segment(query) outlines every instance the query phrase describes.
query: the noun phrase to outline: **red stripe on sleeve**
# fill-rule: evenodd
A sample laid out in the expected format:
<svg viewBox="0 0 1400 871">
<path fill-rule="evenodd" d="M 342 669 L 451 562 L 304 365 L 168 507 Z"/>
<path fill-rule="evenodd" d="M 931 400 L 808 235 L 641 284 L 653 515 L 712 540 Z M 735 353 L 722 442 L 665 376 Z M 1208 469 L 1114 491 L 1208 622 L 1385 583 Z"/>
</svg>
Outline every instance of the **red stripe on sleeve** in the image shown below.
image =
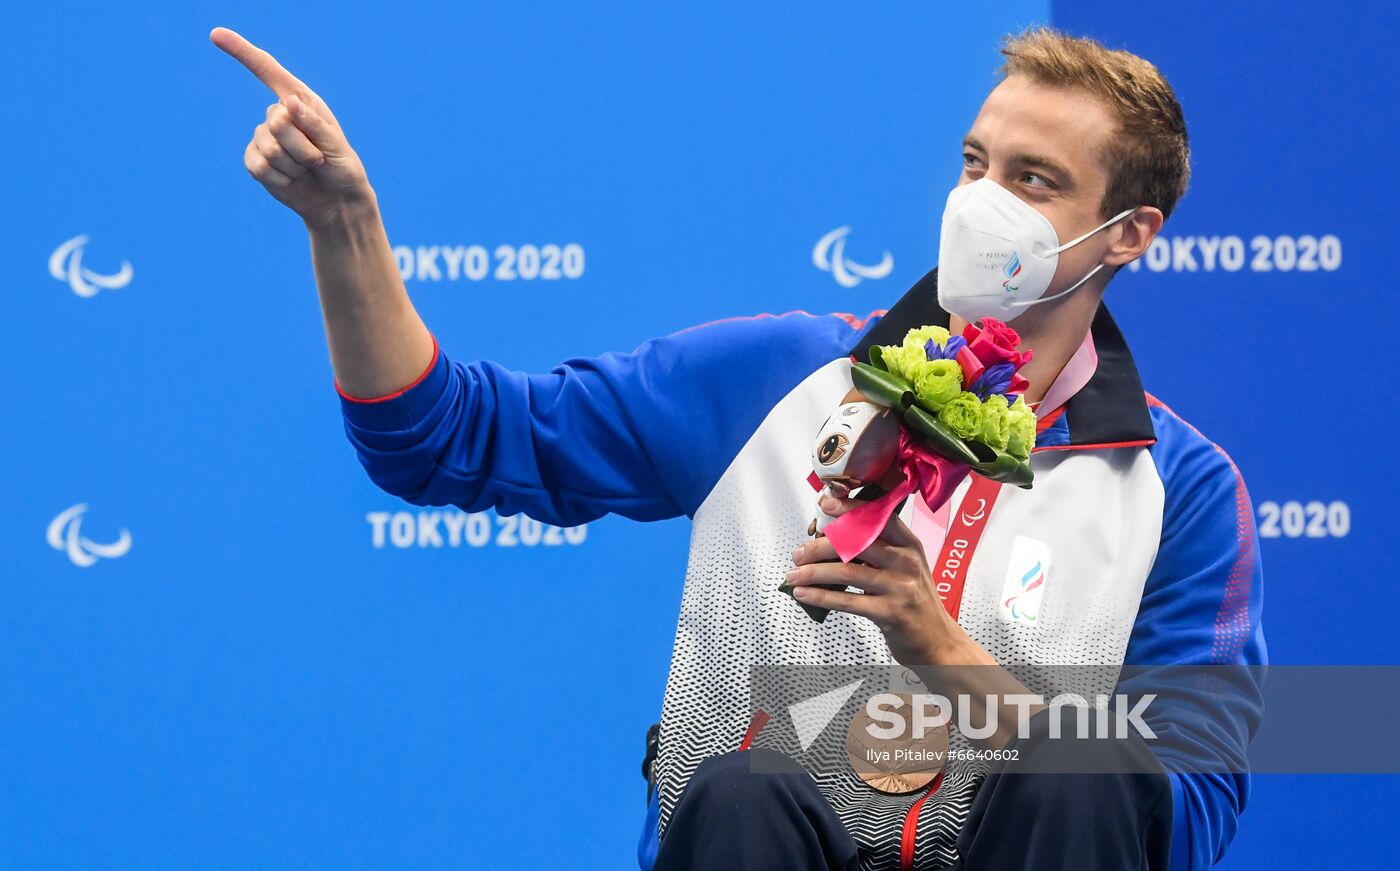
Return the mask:
<svg viewBox="0 0 1400 871">
<path fill-rule="evenodd" d="M 399 397 L 423 381 L 435 366 L 439 355 L 439 347 L 435 336 L 430 333 L 433 343 L 433 351 L 431 359 L 428 365 L 418 377 L 405 387 L 391 393 L 371 398 L 354 397 L 344 392 L 339 385 L 338 380 L 334 380 L 335 388 L 340 397 L 351 402 L 363 404 L 370 404 L 383 402 Z"/>
</svg>

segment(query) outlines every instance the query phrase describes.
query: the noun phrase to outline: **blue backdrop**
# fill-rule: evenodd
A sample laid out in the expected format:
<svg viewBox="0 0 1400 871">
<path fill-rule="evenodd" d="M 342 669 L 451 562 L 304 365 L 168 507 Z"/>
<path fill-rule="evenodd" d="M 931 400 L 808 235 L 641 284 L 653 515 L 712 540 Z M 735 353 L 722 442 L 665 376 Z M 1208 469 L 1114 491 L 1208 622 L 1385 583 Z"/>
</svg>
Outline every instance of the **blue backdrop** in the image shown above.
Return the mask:
<svg viewBox="0 0 1400 871">
<path fill-rule="evenodd" d="M 649 337 L 719 317 L 795 309 L 864 313 L 887 306 L 934 263 L 942 201 L 960 169 L 960 139 L 994 80 L 999 35 L 1045 21 L 1145 55 L 1169 76 L 1187 113 L 1194 150 L 1194 182 L 1157 249 L 1109 290 L 1149 389 L 1233 453 L 1257 505 L 1267 583 L 1266 632 L 1276 663 L 1394 663 L 1384 478 L 1374 460 L 1399 421 L 1383 380 L 1396 314 L 1384 247 L 1393 231 L 1397 75 L 1391 54 L 1400 19 L 1393 4 L 1138 4 L 1017 0 L 994 4 L 705 4 L 390 3 L 35 5 L 10 15 L 0 69 L 9 84 L 0 160 L 8 171 L 0 311 L 0 382 L 9 410 L 0 434 L 0 573 L 0 867 L 247 868 L 630 867 L 643 808 L 641 733 L 659 714 L 686 554 L 687 523 L 634 524 L 614 517 L 563 533 L 522 520 L 418 509 L 381 494 L 365 477 L 342 430 L 303 228 L 243 171 L 242 149 L 273 97 L 206 39 L 212 25 L 229 25 L 272 52 L 330 102 L 367 165 L 416 306 L 449 352 L 541 371 L 566 356 L 630 349 Z M 1226 868 L 1388 866 L 1394 777 L 1260 777 Z M 890 275 L 845 286 L 814 265 L 813 247 L 839 228 L 846 258 L 867 265 L 892 257 Z"/>
</svg>

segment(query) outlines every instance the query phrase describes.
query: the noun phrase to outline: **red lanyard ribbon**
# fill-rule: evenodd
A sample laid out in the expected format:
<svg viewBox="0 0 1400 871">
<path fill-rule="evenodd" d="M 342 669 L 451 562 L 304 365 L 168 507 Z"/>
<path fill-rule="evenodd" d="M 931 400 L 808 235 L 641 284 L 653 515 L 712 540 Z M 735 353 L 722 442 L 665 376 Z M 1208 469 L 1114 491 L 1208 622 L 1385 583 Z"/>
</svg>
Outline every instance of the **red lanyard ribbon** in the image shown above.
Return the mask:
<svg viewBox="0 0 1400 871">
<path fill-rule="evenodd" d="M 1002 484 L 973 473 L 970 477 L 970 486 L 957 511 L 951 512 L 947 532 L 936 563 L 931 568 L 935 587 L 946 610 L 955 621 L 958 617 L 969 565 L 987 524 L 993 506 L 1000 492 Z"/>
</svg>

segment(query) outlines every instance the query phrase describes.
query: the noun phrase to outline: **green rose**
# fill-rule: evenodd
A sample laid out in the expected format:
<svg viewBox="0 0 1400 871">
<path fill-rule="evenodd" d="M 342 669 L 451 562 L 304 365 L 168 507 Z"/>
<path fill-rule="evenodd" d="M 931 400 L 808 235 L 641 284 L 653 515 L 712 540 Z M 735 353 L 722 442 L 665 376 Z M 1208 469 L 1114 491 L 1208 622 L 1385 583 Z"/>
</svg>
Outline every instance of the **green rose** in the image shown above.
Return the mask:
<svg viewBox="0 0 1400 871">
<path fill-rule="evenodd" d="M 961 393 L 963 373 L 961 367 L 953 360 L 942 359 L 928 362 L 919 373 L 914 382 L 915 397 L 920 404 L 931 411 L 938 412 L 952 399 Z"/>
<path fill-rule="evenodd" d="M 909 330 L 900 345 L 880 345 L 882 360 L 887 371 L 903 378 L 913 385 L 924 375 L 927 381 L 930 362 L 924 345 L 931 339 L 939 346 L 945 345 L 950 336 L 948 330 L 939 326 L 925 326 Z M 942 396 L 942 392 L 938 391 L 933 395 Z M 932 407 L 939 407 L 943 403 L 939 402 Z M 947 367 L 940 367 L 940 372 L 945 371 Z"/>
<path fill-rule="evenodd" d="M 965 439 L 975 438 L 981 427 L 982 418 L 981 403 L 977 396 L 971 392 L 963 391 L 944 404 L 938 412 L 938 419 L 959 437 Z"/>
<path fill-rule="evenodd" d="M 940 326 L 924 326 L 909 330 L 901 343 L 906 347 L 915 347 L 923 351 L 927 342 L 931 339 L 939 346 L 945 345 L 950 335 L 948 330 Z"/>
<path fill-rule="evenodd" d="M 1007 452 L 1020 459 L 1027 459 L 1035 443 L 1036 435 L 1036 420 L 1034 412 L 1025 404 L 1022 398 L 1018 397 L 1016 403 L 1009 408 L 1009 435 L 1006 448 Z"/>
<path fill-rule="evenodd" d="M 928 362 L 924 349 L 906 345 L 899 346 L 881 346 L 882 354 L 882 359 L 888 371 L 903 378 L 912 384 Z"/>
<path fill-rule="evenodd" d="M 1006 398 L 1000 394 L 993 394 L 981 405 L 982 421 L 977 440 L 999 450 L 1006 450 L 1009 442 L 1011 416 Z"/>
<path fill-rule="evenodd" d="M 902 353 L 902 346 L 882 345 L 879 347 L 881 352 L 880 357 L 883 367 L 892 374 L 903 376 Z"/>
</svg>

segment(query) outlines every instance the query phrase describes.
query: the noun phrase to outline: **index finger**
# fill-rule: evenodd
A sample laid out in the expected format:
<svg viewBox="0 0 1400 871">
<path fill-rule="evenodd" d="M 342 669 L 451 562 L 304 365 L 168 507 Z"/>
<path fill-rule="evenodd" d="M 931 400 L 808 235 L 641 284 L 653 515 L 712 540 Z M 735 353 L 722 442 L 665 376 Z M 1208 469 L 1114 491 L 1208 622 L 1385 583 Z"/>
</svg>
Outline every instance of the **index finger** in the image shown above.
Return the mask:
<svg viewBox="0 0 1400 871">
<path fill-rule="evenodd" d="M 211 42 L 236 59 L 280 98 L 291 92 L 295 88 L 305 88 L 304 84 L 287 70 L 270 54 L 254 45 L 236 32 L 224 27 L 215 27 L 210 34 Z"/>
<path fill-rule="evenodd" d="M 840 562 L 841 558 L 829 538 L 823 536 L 806 541 L 793 550 L 793 560 L 795 565 L 802 565 L 826 562 Z M 878 538 L 850 562 L 862 564 L 877 568 L 888 568 L 894 563 L 894 545 Z"/>
<path fill-rule="evenodd" d="M 899 517 L 899 511 L 890 514 L 888 522 L 877 537 L 898 546 L 907 546 L 922 547 L 922 542 Z M 819 508 L 830 517 L 838 517 L 866 502 L 855 496 L 839 497 L 824 494 L 819 500 Z"/>
</svg>

